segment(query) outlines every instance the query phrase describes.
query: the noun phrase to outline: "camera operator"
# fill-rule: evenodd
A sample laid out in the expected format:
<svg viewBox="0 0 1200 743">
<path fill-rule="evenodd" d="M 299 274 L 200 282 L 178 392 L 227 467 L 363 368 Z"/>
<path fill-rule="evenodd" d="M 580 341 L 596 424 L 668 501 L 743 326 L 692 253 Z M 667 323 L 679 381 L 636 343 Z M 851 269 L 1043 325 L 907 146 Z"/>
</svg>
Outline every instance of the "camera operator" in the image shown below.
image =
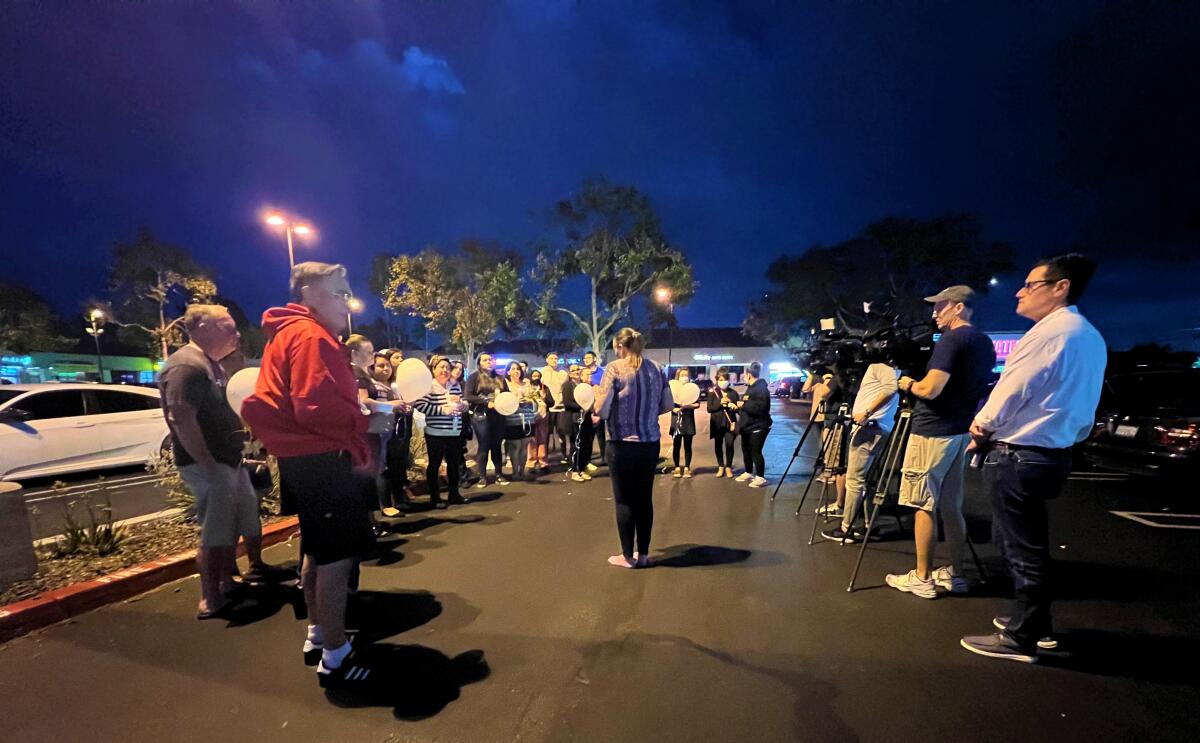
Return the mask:
<svg viewBox="0 0 1200 743">
<path fill-rule="evenodd" d="M 846 474 L 838 477 L 843 483 L 841 490 L 844 495 L 841 526 L 822 532 L 825 538 L 836 541 L 855 542 L 862 538 L 851 530 L 865 495 L 867 474 L 872 462 L 876 446 L 893 429 L 898 401 L 898 380 L 900 372 L 881 359 L 867 366 L 852 408 L 853 427 L 850 438 Z"/>
<path fill-rule="evenodd" d="M 981 655 L 1028 662 L 1036 661 L 1036 647 L 1052 647 L 1050 560 L 1046 501 L 1058 495 L 1071 468 L 1071 447 L 1085 438 L 1091 429 L 1102 386 L 1106 359 L 1106 344 L 1099 333 L 1074 306 L 1094 274 L 1095 264 L 1080 254 L 1070 254 L 1040 261 L 1030 272 L 1017 295 L 1017 314 L 1036 322 L 1007 359 L 1006 368 L 970 429 L 977 447 L 987 450 L 982 471 L 991 496 L 995 520 L 1003 542 L 1003 553 L 1013 580 L 1016 602 L 1014 615 L 993 619 L 997 634 L 961 638 L 962 647 Z"/>
<path fill-rule="evenodd" d="M 929 600 L 937 597 L 938 586 L 959 594 L 969 589 L 962 575 L 962 556 L 966 533 L 962 511 L 964 455 L 969 439 L 968 428 L 991 379 L 996 357 L 994 347 L 988 336 L 972 325 L 975 292 L 966 286 L 956 284 L 925 300 L 934 304 L 933 317 L 942 335 L 933 350 L 926 376 L 918 382 L 905 375 L 897 382 L 900 390 L 916 398 L 900 484 L 899 503 L 916 509 L 914 524 L 916 568 L 904 574 L 886 576 L 887 585 Z M 937 515 L 941 516 L 949 562 L 935 571 L 932 567 L 937 534 Z"/>
</svg>

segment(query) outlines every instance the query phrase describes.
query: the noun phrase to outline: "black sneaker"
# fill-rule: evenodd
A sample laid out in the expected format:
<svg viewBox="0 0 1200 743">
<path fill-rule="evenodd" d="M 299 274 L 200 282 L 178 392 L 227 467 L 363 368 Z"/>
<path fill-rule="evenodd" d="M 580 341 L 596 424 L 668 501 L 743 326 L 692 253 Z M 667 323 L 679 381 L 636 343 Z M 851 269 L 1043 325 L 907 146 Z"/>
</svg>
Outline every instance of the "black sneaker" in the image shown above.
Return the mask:
<svg viewBox="0 0 1200 743">
<path fill-rule="evenodd" d="M 861 537 L 853 532 L 847 533 L 840 527 L 836 527 L 821 532 L 822 536 L 828 540 L 846 544 L 852 544 L 861 541 Z"/>
<path fill-rule="evenodd" d="M 971 652 L 988 657 L 1010 660 L 1027 663 L 1035 663 L 1037 659 L 1036 652 L 1031 652 L 1024 650 L 1000 632 L 989 635 L 963 637 L 960 641 L 961 646 Z"/>
<path fill-rule="evenodd" d="M 461 505 L 467 502 L 461 495 L 453 495 L 448 497 L 448 503 L 452 505 Z"/>
<path fill-rule="evenodd" d="M 433 508 L 439 510 L 443 510 L 447 509 L 448 505 L 445 501 L 438 500 L 433 503 Z"/>
<path fill-rule="evenodd" d="M 341 665 L 334 669 L 327 669 L 324 665 L 323 660 L 318 663 L 317 672 L 318 681 L 321 688 L 348 688 L 368 681 L 373 668 L 354 659 L 354 655 L 352 651 L 343 661 Z"/>
<path fill-rule="evenodd" d="M 1038 640 L 1037 645 L 1039 648 L 1052 650 L 1058 648 L 1058 642 L 1054 637 L 1049 635 Z M 1007 625 L 1011 621 L 1011 617 L 995 617 L 993 620 L 993 626 L 1002 631 L 1006 629 Z"/>
</svg>

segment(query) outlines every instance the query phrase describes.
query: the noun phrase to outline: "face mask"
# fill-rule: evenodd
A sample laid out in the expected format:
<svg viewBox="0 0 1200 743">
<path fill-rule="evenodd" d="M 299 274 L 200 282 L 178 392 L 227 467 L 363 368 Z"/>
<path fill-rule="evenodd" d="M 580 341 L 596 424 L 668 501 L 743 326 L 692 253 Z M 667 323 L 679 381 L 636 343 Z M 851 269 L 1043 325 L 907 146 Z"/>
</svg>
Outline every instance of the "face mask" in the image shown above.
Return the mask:
<svg viewBox="0 0 1200 743">
<path fill-rule="evenodd" d="M 718 384 L 719 388 L 723 390 L 727 389 L 729 386 L 729 382 L 727 381 L 719 381 Z"/>
</svg>

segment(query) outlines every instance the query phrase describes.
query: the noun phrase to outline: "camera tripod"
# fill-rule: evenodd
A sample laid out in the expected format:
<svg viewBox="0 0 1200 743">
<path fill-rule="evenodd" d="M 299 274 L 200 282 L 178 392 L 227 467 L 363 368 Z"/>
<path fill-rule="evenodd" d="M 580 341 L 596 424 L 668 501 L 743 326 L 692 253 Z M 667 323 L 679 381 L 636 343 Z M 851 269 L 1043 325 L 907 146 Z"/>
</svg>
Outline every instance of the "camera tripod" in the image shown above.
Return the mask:
<svg viewBox="0 0 1200 743">
<path fill-rule="evenodd" d="M 909 395 L 902 395 L 901 401 L 892 432 L 887 436 L 882 454 L 874 458 L 867 474 L 864 495 L 873 491 L 870 515 L 866 515 L 864 503 L 865 532 L 862 537 L 860 548 L 847 590 L 852 592 L 873 531 L 876 525 L 881 508 L 892 492 L 894 483 L 898 491 L 905 454 L 911 434 L 912 404 Z M 983 583 L 987 581 L 987 575 L 968 534 L 964 532 L 964 539 Z M 939 533 L 942 531 L 939 518 Z"/>
<path fill-rule="evenodd" d="M 822 428 L 822 422 L 817 420 L 817 415 L 813 415 L 809 420 L 798 442 L 786 468 L 779 480 L 771 496 L 771 500 L 774 501 L 778 493 L 797 458 L 799 458 L 805 442 L 807 438 L 814 428 Z M 814 465 L 814 475 L 817 471 L 817 464 L 823 464 L 823 460 L 819 456 L 817 461 Z M 825 403 L 821 402 L 819 409 L 819 413 L 825 413 Z M 824 452 L 824 444 L 822 447 L 822 456 Z M 811 485 L 812 479 L 811 477 L 808 484 Z"/>
</svg>

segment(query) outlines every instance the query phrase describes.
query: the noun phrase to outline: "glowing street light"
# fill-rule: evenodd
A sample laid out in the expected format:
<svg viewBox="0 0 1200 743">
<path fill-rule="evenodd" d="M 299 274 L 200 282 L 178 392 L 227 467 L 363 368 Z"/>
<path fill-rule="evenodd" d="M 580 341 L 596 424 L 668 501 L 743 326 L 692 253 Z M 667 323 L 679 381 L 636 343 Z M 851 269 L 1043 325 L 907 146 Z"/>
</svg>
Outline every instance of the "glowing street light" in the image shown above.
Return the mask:
<svg viewBox="0 0 1200 743">
<path fill-rule="evenodd" d="M 351 297 L 347 302 L 347 334 L 353 333 L 352 324 L 352 314 L 359 314 L 363 312 L 365 308 L 363 301 L 356 297 Z"/>
<path fill-rule="evenodd" d="M 85 331 L 94 338 L 99 376 L 99 382 L 104 383 L 104 370 L 99 339 L 104 330 L 102 326 L 106 314 L 99 308 L 93 308 L 86 318 L 90 321 L 90 326 L 85 326 Z"/>
<path fill-rule="evenodd" d="M 294 268 L 295 264 L 294 257 L 293 234 L 306 238 L 314 234 L 315 230 L 311 226 L 300 221 L 291 221 L 283 215 L 277 212 L 269 212 L 263 217 L 265 224 L 277 228 L 283 227 L 287 242 L 290 268 Z"/>
</svg>

